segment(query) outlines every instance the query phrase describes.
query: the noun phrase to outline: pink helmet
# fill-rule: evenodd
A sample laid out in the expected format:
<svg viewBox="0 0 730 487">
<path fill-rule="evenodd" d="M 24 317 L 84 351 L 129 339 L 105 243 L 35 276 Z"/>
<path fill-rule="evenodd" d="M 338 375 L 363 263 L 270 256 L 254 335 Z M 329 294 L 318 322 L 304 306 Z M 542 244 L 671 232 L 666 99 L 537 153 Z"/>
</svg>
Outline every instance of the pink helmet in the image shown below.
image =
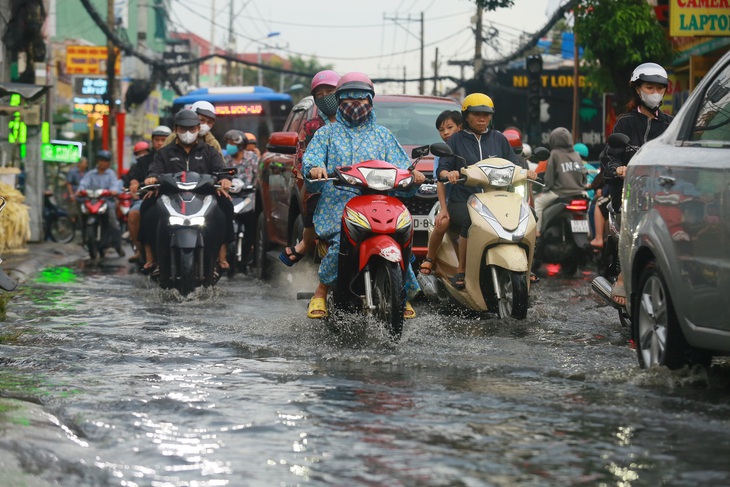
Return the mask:
<svg viewBox="0 0 730 487">
<path fill-rule="evenodd" d="M 336 93 L 338 99 L 340 99 L 340 93 L 345 91 L 354 90 L 360 90 L 369 92 L 372 98 L 375 96 L 374 84 L 366 74 L 359 72 L 350 72 L 341 77 L 337 84 Z"/>
<path fill-rule="evenodd" d="M 323 70 L 314 75 L 312 79 L 311 85 L 311 89 L 310 93 L 313 95 L 316 88 L 322 85 L 336 87 L 340 79 L 340 75 L 334 71 L 330 70 Z"/>
</svg>

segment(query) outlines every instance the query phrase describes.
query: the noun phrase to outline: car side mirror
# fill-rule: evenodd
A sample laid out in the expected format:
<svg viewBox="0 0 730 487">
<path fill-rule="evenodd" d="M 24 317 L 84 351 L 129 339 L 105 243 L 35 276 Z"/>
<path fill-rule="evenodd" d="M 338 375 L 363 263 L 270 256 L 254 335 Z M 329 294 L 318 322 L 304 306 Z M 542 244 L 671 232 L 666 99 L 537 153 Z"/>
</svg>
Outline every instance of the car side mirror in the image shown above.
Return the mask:
<svg viewBox="0 0 730 487">
<path fill-rule="evenodd" d="M 439 157 L 445 157 L 452 156 L 453 152 L 449 146 L 446 143 L 440 142 L 438 143 L 431 144 L 430 148 L 430 152 L 435 155 Z"/>
<path fill-rule="evenodd" d="M 267 151 L 286 154 L 295 154 L 296 152 L 298 140 L 298 132 L 273 132 L 271 135 L 267 144 Z"/>
</svg>

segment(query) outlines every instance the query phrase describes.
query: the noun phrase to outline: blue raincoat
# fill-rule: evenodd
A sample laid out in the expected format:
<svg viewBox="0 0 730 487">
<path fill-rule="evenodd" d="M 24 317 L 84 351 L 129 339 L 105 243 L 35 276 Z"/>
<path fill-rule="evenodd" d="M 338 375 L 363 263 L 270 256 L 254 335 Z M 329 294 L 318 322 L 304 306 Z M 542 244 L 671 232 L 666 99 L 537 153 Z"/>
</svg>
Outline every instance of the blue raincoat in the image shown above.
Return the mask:
<svg viewBox="0 0 730 487">
<path fill-rule="evenodd" d="M 314 167 L 321 167 L 332 173 L 335 167 L 352 165 L 367 160 L 384 160 L 402 169 L 407 169 L 412 162 L 393 134 L 386 127 L 376 124 L 374 112 L 361 125 L 353 126 L 343 119 L 338 110 L 336 123 L 328 124 L 317 131 L 308 146 L 303 159 L 303 174 L 307 176 Z M 320 281 L 326 285 L 333 285 L 337 279 L 337 261 L 340 245 L 341 218 L 346 204 L 356 193 L 335 188 L 331 181 L 306 184 L 311 192 L 322 192 L 314 216 L 314 223 L 317 234 L 329 242 L 328 254 L 322 260 L 319 270 Z M 410 299 L 420 290 L 410 264 L 406 263 L 407 270 L 406 281 L 406 293 Z"/>
</svg>

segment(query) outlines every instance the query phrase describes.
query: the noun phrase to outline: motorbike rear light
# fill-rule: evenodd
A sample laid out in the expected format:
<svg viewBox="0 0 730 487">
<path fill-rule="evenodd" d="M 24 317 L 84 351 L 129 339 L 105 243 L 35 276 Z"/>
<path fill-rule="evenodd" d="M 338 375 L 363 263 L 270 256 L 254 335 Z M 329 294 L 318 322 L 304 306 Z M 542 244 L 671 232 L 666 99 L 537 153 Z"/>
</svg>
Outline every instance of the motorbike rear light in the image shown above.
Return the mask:
<svg viewBox="0 0 730 487">
<path fill-rule="evenodd" d="M 566 209 L 573 211 L 587 211 L 588 209 L 588 201 L 584 199 L 575 199 L 577 200 L 572 200 L 566 207 Z"/>
</svg>

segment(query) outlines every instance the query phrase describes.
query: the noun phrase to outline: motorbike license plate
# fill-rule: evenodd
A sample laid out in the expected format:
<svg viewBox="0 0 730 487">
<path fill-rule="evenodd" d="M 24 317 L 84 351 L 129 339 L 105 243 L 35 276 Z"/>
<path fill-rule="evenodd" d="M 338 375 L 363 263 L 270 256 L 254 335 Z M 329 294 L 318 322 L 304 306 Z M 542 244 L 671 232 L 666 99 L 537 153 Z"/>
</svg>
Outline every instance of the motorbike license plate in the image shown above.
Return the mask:
<svg viewBox="0 0 730 487">
<path fill-rule="evenodd" d="M 430 224 L 428 215 L 412 215 L 413 229 L 414 231 L 423 230 L 428 230 Z"/>
<path fill-rule="evenodd" d="M 589 229 L 588 220 L 571 220 L 571 229 L 573 233 L 588 233 Z"/>
</svg>

